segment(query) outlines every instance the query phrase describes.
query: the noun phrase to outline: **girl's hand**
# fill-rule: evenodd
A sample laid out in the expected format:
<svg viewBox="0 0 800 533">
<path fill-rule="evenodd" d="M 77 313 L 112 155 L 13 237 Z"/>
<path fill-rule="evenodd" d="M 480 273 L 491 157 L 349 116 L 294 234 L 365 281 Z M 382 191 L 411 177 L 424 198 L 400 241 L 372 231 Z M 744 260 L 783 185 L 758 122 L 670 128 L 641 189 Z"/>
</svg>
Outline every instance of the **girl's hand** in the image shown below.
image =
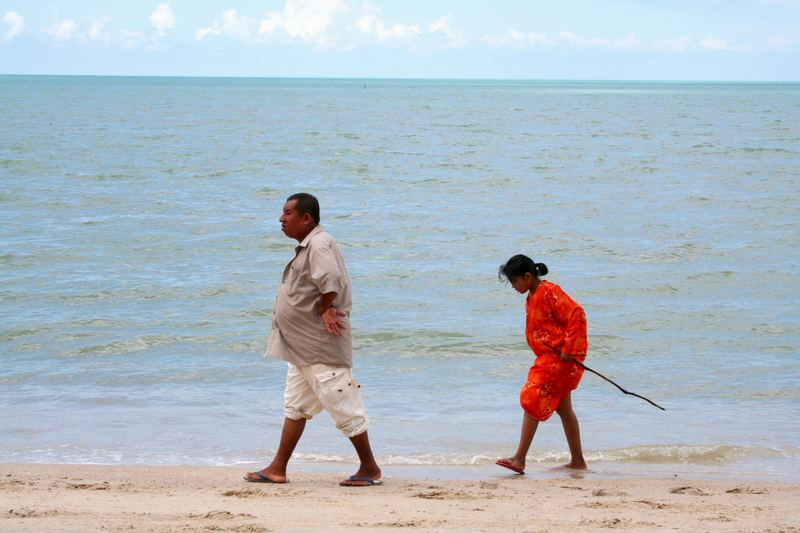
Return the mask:
<svg viewBox="0 0 800 533">
<path fill-rule="evenodd" d="M 573 361 L 573 358 L 571 354 L 564 353 L 559 350 L 553 346 L 545 342 L 544 344 L 549 348 L 555 351 L 563 362 L 568 362 Z"/>
</svg>

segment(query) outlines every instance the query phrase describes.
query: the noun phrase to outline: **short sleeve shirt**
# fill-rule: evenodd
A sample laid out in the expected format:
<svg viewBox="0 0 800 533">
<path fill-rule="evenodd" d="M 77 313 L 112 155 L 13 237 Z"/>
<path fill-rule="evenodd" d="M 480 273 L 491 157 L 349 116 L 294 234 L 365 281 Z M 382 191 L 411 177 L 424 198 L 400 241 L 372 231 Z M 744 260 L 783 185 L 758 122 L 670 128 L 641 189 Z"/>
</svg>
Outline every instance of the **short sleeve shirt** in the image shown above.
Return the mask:
<svg viewBox="0 0 800 533">
<path fill-rule="evenodd" d="M 297 366 L 319 364 L 352 367 L 352 339 L 349 326 L 340 336 L 334 336 L 326 330 L 319 312 L 320 295 L 332 292 L 337 293 L 332 306 L 348 314 L 341 319 L 346 323 L 352 306 L 351 285 L 341 252 L 336 241 L 318 224 L 296 248 L 294 257 L 285 268 L 276 301 L 270 333 L 268 338 L 266 355 L 280 357 Z"/>
</svg>

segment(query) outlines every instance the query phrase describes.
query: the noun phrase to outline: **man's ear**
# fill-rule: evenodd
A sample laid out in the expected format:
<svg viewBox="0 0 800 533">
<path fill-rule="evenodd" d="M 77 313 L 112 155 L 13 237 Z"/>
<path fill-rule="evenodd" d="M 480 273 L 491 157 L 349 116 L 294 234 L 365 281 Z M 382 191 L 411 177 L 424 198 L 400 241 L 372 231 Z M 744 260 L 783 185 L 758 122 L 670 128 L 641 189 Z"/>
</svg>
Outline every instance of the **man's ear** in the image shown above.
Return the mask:
<svg viewBox="0 0 800 533">
<path fill-rule="evenodd" d="M 314 224 L 314 220 L 311 214 L 309 213 L 304 213 L 303 216 L 303 222 L 306 224 Z"/>
</svg>

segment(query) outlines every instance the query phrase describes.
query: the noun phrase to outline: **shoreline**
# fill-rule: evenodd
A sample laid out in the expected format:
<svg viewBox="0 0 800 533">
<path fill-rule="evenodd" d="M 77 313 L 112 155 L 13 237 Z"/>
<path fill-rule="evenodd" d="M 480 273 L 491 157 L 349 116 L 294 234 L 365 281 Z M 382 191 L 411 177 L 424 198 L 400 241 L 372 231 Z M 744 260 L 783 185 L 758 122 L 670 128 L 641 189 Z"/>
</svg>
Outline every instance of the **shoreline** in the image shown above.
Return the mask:
<svg viewBox="0 0 800 533">
<path fill-rule="evenodd" d="M 766 470 L 764 463 L 755 463 L 747 467 L 726 465 L 718 466 L 707 464 L 620 462 L 606 461 L 591 461 L 587 471 L 573 471 L 560 468 L 562 461 L 529 461 L 526 471 L 526 478 L 546 479 L 631 480 L 654 479 L 679 479 L 703 481 L 736 481 L 750 483 L 800 484 L 800 472 L 777 468 L 784 465 L 774 465 Z M 515 474 L 489 461 L 484 461 L 474 464 L 420 464 L 387 463 L 379 461 L 384 476 L 409 480 L 492 481 Z M 143 463 L 68 462 L 0 462 L 0 467 L 27 466 L 86 467 L 178 469 L 215 468 L 244 472 L 262 469 L 269 462 L 267 457 L 264 462 L 243 461 L 225 464 Z M 335 473 L 343 476 L 357 468 L 357 458 L 353 456 L 352 460 L 336 461 L 293 459 L 289 466 L 289 477 L 296 472 L 302 475 Z"/>
<path fill-rule="evenodd" d="M 41 531 L 79 532 L 96 531 L 243 531 L 247 532 L 377 530 L 400 527 L 429 531 L 595 531 L 602 528 L 738 531 L 800 531 L 800 512 L 795 503 L 800 500 L 800 484 L 762 481 L 690 479 L 681 476 L 668 478 L 599 478 L 594 475 L 543 477 L 537 469 L 524 476 L 500 473 L 483 479 L 460 480 L 438 477 L 422 479 L 396 476 L 393 468 L 387 469 L 382 486 L 355 488 L 338 487 L 338 483 L 353 465 L 336 465 L 340 471 L 293 471 L 288 484 L 247 483 L 241 477 L 248 467 L 202 467 L 0 464 L 0 531 L 28 532 Z"/>
<path fill-rule="evenodd" d="M 750 471 L 725 467 L 713 467 L 709 465 L 683 464 L 654 464 L 634 463 L 590 462 L 587 471 L 573 471 L 560 468 L 561 462 L 528 462 L 525 477 L 535 479 L 573 479 L 606 480 L 679 479 L 703 481 L 733 481 L 756 483 L 800 484 L 800 473 L 774 472 L 768 473 L 755 467 Z M 517 477 L 511 472 L 489 462 L 475 465 L 444 465 L 440 464 L 400 465 L 380 465 L 385 476 L 412 480 L 492 481 L 510 476 Z M 353 463 L 337 462 L 311 462 L 293 461 L 290 466 L 291 471 L 302 473 L 339 473 L 343 475 L 350 469 L 355 470 L 357 463 L 354 457 Z M 243 463 L 235 466 L 220 466 L 226 468 L 261 469 L 266 463 Z"/>
</svg>

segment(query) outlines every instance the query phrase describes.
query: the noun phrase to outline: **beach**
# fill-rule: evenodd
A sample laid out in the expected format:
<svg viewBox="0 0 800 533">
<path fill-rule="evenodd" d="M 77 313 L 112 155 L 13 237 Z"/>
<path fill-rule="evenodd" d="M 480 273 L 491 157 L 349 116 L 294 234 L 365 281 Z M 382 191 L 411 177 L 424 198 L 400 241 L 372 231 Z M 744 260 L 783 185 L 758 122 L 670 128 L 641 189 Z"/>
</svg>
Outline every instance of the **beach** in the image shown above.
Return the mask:
<svg viewBox="0 0 800 533">
<path fill-rule="evenodd" d="M 371 421 L 370 436 L 381 465 L 460 466 L 489 465 L 517 441 L 521 413 L 517 395 L 533 359 L 524 337 L 524 299 L 497 279 L 497 266 L 518 252 L 549 265 L 548 277 L 584 307 L 589 323 L 589 367 L 668 409 L 663 412 L 587 373 L 574 395 L 587 461 L 604 471 L 630 470 L 632 477 L 706 473 L 800 483 L 799 322 L 794 312 L 800 291 L 797 201 L 800 125 L 799 84 L 370 80 L 353 80 L 140 78 L 16 76 L 0 78 L 0 97 L 16 103 L 2 111 L 8 126 L 0 134 L 0 201 L 6 222 L 0 230 L 3 328 L 0 332 L 0 463 L 235 466 L 272 456 L 283 419 L 284 361 L 262 359 L 280 277 L 295 248 L 277 223 L 285 197 L 304 189 L 322 200 L 322 224 L 340 243 L 353 284 L 354 365 Z M 311 465 L 353 462 L 352 448 L 325 416 L 310 423 L 295 459 Z M 539 430 L 528 461 L 559 464 L 568 460 L 558 421 Z"/>
<path fill-rule="evenodd" d="M 114 531 L 161 532 L 196 531 L 233 531 L 237 532 L 387 530 L 399 528 L 426 531 L 594 531 L 612 529 L 635 531 L 675 530 L 684 531 L 800 531 L 800 485 L 738 480 L 692 480 L 679 478 L 595 480 L 590 473 L 543 479 L 530 475 L 522 476 L 498 474 L 483 480 L 428 479 L 387 477 L 382 485 L 365 488 L 344 488 L 337 485 L 342 476 L 335 473 L 295 473 L 285 485 L 247 483 L 240 478 L 245 470 L 227 467 L 169 467 L 5 464 L 0 467 L 0 531 L 20 533 L 49 531 L 70 532 Z"/>
<path fill-rule="evenodd" d="M 168 531 L 254 528 L 368 529 L 376 524 L 413 524 L 421 529 L 594 530 L 606 525 L 635 529 L 782 530 L 799 521 L 782 517 L 800 479 L 800 322 L 796 310 L 799 297 L 800 84 L 743 83 L 468 81 L 0 76 L 5 127 L 0 132 L 0 202 L 6 223 L 0 229 L 0 311 L 6 319 L 0 331 L 0 464 L 10 464 L 2 473 L 2 526 L 5 531 L 134 530 Z M 323 225 L 341 245 L 353 286 L 354 369 L 370 420 L 370 442 L 387 479 L 383 487 L 347 492 L 335 484 L 358 462 L 350 443 L 324 413 L 310 422 L 293 457 L 290 486 L 243 485 L 241 475 L 274 455 L 282 426 L 286 362 L 263 357 L 276 292 L 295 243 L 281 232 L 278 220 L 285 197 L 304 189 L 321 199 Z M 558 416 L 540 426 L 529 455 L 526 479 L 509 477 L 492 463 L 514 451 L 520 428 L 519 391 L 534 357 L 525 341 L 524 298 L 497 278 L 497 267 L 518 252 L 549 265 L 548 277 L 584 307 L 588 319 L 589 367 L 666 408 L 662 411 L 587 372 L 572 397 L 590 473 L 578 481 L 549 471 L 569 458 Z"/>
</svg>

